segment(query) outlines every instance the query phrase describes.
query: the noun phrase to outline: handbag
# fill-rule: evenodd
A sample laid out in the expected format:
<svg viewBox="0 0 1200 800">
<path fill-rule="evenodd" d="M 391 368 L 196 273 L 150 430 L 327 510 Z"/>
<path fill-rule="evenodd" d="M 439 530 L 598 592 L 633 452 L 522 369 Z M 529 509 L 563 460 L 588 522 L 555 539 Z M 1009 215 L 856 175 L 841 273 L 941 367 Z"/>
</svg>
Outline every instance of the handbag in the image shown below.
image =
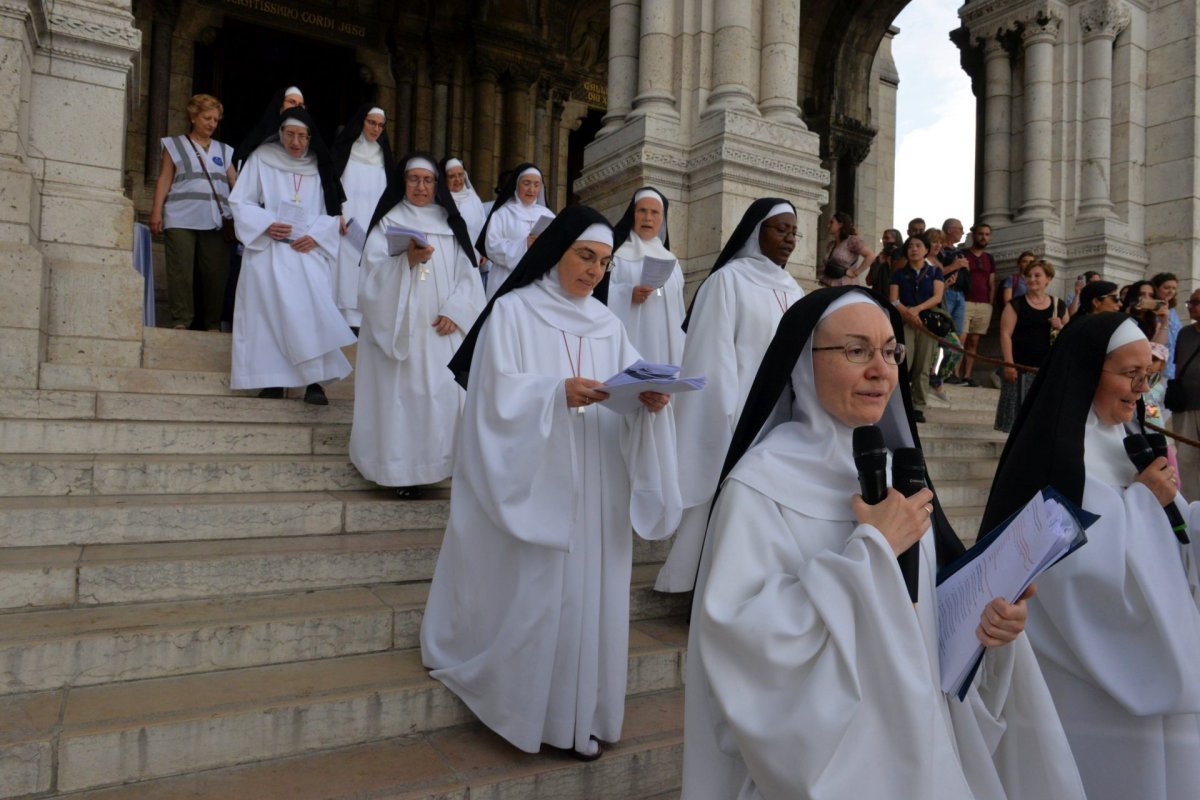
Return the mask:
<svg viewBox="0 0 1200 800">
<path fill-rule="evenodd" d="M 215 199 L 222 217 L 222 225 L 221 229 L 226 243 L 233 244 L 238 242 L 231 210 L 223 206 L 221 197 L 217 191 L 206 166 L 205 161 L 195 143 L 189 136 L 185 136 L 195 153 Z"/>
<path fill-rule="evenodd" d="M 1188 398 L 1182 379 L 1184 372 L 1200 352 L 1200 345 L 1193 352 L 1182 368 L 1177 370 L 1176 377 L 1168 380 L 1163 400 L 1163 405 L 1172 412 L 1181 412 L 1187 410 Z"/>
<path fill-rule="evenodd" d="M 929 308 L 920 312 L 919 317 L 923 325 L 930 333 L 939 338 L 945 338 L 954 328 L 953 321 L 949 314 L 939 308 Z"/>
</svg>

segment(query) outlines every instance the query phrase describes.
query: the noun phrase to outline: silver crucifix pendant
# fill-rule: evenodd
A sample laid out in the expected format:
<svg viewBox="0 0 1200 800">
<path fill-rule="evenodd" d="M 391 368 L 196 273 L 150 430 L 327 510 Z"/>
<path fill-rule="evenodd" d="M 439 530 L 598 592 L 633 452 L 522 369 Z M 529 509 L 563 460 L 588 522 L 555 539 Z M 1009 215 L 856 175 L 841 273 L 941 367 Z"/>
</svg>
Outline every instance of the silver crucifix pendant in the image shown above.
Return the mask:
<svg viewBox="0 0 1200 800">
<path fill-rule="evenodd" d="M 577 406 L 575 410 L 576 414 L 581 416 L 586 413 L 586 407 L 581 405 L 582 406 Z"/>
<path fill-rule="evenodd" d="M 425 281 L 429 273 L 429 269 L 423 266 L 420 269 L 420 274 L 419 281 Z"/>
</svg>

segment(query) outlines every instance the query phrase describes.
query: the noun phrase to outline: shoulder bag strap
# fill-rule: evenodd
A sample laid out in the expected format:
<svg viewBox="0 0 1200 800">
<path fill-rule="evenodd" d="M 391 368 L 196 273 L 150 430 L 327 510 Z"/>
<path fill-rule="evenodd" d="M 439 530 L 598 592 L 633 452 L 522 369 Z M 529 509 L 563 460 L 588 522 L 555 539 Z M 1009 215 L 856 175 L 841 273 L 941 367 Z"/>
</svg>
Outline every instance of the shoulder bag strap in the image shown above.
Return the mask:
<svg viewBox="0 0 1200 800">
<path fill-rule="evenodd" d="M 228 217 L 226 215 L 226 210 L 222 203 L 221 197 L 217 191 L 205 164 L 205 160 L 195 143 L 189 136 L 185 137 L 195 153 L 202 170 L 217 203 L 220 214 L 224 218 L 232 218 L 232 213 L 230 209 Z"/>
</svg>

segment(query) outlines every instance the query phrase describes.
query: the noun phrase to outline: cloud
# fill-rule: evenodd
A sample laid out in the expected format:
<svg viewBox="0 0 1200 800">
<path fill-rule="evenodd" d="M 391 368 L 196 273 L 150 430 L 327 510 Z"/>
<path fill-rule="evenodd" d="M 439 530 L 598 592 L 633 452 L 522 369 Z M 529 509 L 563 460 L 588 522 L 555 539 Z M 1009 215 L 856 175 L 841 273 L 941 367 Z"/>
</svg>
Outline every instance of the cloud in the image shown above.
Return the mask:
<svg viewBox="0 0 1200 800">
<path fill-rule="evenodd" d="M 947 38 L 950 31 L 959 25 L 956 0 L 912 0 L 895 22 L 902 32 L 893 40 L 893 52 L 900 78 L 897 102 L 897 127 L 895 220 L 901 231 L 911 217 L 923 216 L 930 225 L 938 225 L 947 217 L 960 217 L 968 227 L 974 212 L 975 101 L 967 74 L 961 70 L 957 47 Z"/>
</svg>

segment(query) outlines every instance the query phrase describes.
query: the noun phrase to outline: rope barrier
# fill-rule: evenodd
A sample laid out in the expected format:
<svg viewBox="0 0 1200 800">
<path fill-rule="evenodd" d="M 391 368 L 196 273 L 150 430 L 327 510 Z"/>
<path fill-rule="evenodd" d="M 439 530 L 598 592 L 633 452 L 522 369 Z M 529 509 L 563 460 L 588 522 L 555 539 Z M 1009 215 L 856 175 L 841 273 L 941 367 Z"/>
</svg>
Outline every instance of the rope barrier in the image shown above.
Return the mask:
<svg viewBox="0 0 1200 800">
<path fill-rule="evenodd" d="M 1145 427 L 1162 434 L 1176 441 L 1193 447 L 1200 448 L 1200 441 L 1179 434 L 1150 422 L 1144 422 Z M 975 360 L 1003 367 L 1010 367 L 1020 371 L 1036 374 L 1039 368 L 1003 361 L 1003 360 L 977 354 L 974 355 Z M 917 329 L 920 333 L 933 339 L 942 346 L 965 354 L 969 354 L 962 346 L 935 335 L 922 326 Z"/>
</svg>

